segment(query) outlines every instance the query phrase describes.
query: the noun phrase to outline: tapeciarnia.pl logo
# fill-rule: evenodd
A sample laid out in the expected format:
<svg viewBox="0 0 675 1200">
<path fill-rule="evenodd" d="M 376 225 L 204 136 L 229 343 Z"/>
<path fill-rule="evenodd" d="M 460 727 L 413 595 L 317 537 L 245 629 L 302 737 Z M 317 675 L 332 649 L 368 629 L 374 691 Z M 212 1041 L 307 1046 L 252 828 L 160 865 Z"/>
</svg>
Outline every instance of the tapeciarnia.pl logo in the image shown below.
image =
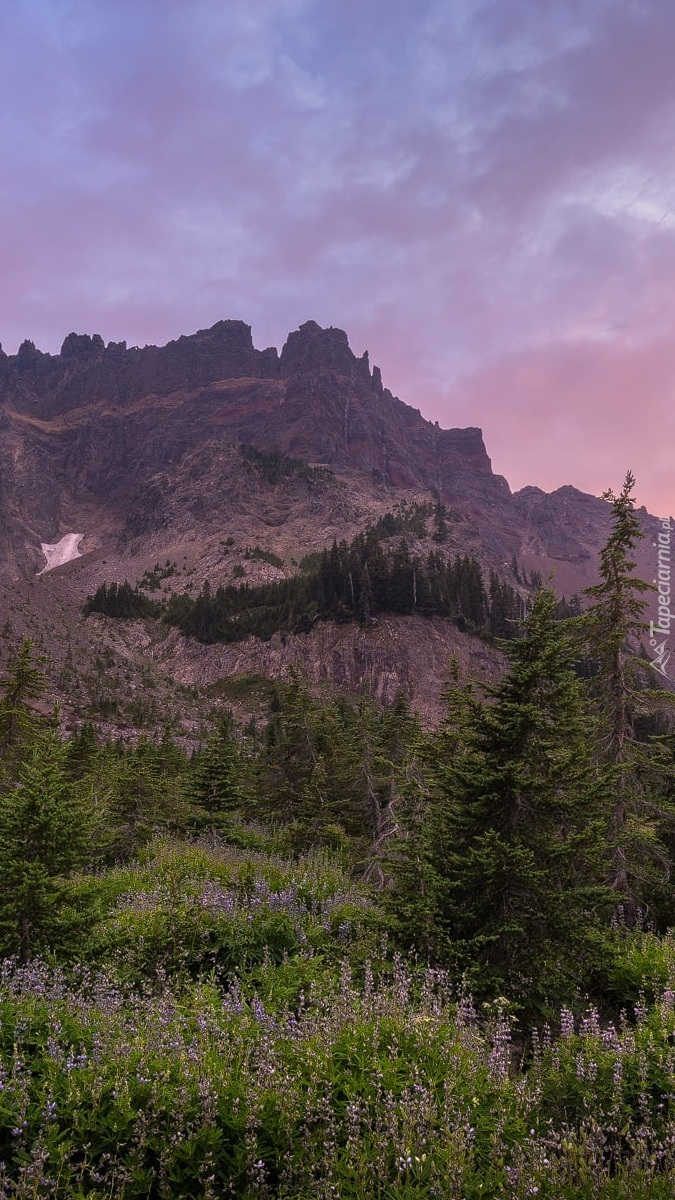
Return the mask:
<svg viewBox="0 0 675 1200">
<path fill-rule="evenodd" d="M 654 546 L 657 550 L 657 577 L 653 580 L 658 592 L 658 615 L 656 621 L 650 621 L 649 630 L 649 642 L 652 653 L 651 665 L 665 678 L 669 678 L 667 667 L 670 657 L 670 652 L 667 645 L 670 632 L 670 624 L 675 615 L 671 610 L 671 540 L 672 526 L 670 518 L 662 518 L 660 522 L 661 528 Z"/>
</svg>

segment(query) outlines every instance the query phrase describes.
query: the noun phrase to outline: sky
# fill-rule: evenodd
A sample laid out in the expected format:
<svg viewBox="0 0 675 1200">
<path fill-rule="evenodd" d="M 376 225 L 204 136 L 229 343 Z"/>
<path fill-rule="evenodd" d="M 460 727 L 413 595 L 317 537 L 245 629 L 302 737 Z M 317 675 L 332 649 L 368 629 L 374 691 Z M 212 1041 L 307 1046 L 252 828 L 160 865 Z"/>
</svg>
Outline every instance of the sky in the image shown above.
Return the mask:
<svg viewBox="0 0 675 1200">
<path fill-rule="evenodd" d="M 531 483 L 548 490 L 569 482 L 586 491 L 619 490 L 628 467 L 637 475 L 637 501 L 661 517 L 675 512 L 675 4 L 667 0 L 25 0 L 4 4 L 0 54 L 0 342 L 9 354 L 25 339 L 56 353 L 68 332 L 94 333 L 132 345 L 159 344 L 229 317 L 249 323 L 256 347 L 281 346 L 290 331 L 310 319 L 347 330 L 352 348 L 380 366 L 385 386 L 444 427 L 480 425 L 494 467 L 515 489 Z"/>
</svg>

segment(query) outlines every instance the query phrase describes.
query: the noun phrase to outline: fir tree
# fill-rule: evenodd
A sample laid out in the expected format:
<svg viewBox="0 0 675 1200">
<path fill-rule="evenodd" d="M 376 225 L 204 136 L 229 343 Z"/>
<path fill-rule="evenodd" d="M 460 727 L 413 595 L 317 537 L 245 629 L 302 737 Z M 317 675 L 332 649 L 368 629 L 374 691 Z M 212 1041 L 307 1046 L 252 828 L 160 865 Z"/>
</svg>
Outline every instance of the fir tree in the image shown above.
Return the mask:
<svg viewBox="0 0 675 1200">
<path fill-rule="evenodd" d="M 612 503 L 613 529 L 600 554 L 599 583 L 583 591 L 592 600 L 583 619 L 591 654 L 597 662 L 596 691 L 604 718 L 606 753 L 611 762 L 621 766 L 626 759 L 627 745 L 632 733 L 635 689 L 630 670 L 630 640 L 645 629 L 644 612 L 647 602 L 643 595 L 655 588 L 634 574 L 636 564 L 632 557 L 636 544 L 644 535 L 634 509 L 633 487 L 636 483 L 630 470 L 618 495 L 609 490 L 602 497 Z M 619 807 L 615 812 L 615 823 L 622 824 L 626 817 Z"/>
<path fill-rule="evenodd" d="M 312 794 L 311 779 L 318 762 L 318 753 L 315 737 L 315 706 L 297 671 L 293 670 L 291 683 L 282 697 L 278 688 L 273 689 L 263 754 L 257 766 L 257 791 L 263 813 L 267 816 L 285 823 L 299 820 L 309 798 Z"/>
<path fill-rule="evenodd" d="M 69 877 L 85 862 L 90 846 L 91 818 L 75 787 L 68 782 L 66 749 L 54 732 L 39 738 L 20 770 L 18 784 L 0 794 L 0 872 L 4 884 L 0 896 L 0 934 L 4 954 L 17 954 L 23 962 L 38 949 L 48 949 L 65 940 L 86 921 L 86 913 L 72 909 Z"/>
<path fill-rule="evenodd" d="M 134 747 L 119 740 L 98 745 L 88 757 L 83 772 L 81 788 L 96 824 L 96 862 L 124 862 L 150 841 L 155 833 L 187 828 L 192 815 L 186 785 L 187 759 L 173 744 L 168 748 L 165 738 L 159 744 L 141 735 Z M 69 770 L 73 770 L 69 749 L 68 758 Z"/>
<path fill-rule="evenodd" d="M 222 717 L 216 729 L 198 756 L 193 771 L 193 778 L 190 790 L 192 800 L 205 815 L 211 828 L 222 824 L 224 818 L 237 814 L 241 815 L 249 805 L 243 782 L 243 775 L 240 749 L 235 735 L 232 717 L 229 713 Z"/>
<path fill-rule="evenodd" d="M 13 767 L 30 747 L 46 721 L 35 704 L 46 691 L 45 657 L 37 653 L 32 639 L 24 638 L 16 651 L 10 655 L 6 672 L 0 683 L 3 693 L 0 703 L 0 757 L 6 772 L 11 772 Z"/>
<path fill-rule="evenodd" d="M 602 496 L 612 504 L 612 530 L 600 554 L 599 582 L 583 592 L 592 601 L 581 620 L 588 658 L 595 665 L 590 686 L 603 728 L 601 751 L 605 760 L 617 768 L 612 824 L 613 864 L 612 883 L 629 924 L 634 920 L 646 892 L 654 882 L 654 866 L 664 854 L 658 834 L 660 815 L 654 803 L 654 771 L 659 756 L 636 742 L 633 726 L 640 703 L 637 660 L 631 645 L 644 630 L 645 594 L 656 589 L 635 575 L 634 549 L 644 534 L 634 509 L 634 476 L 628 471 L 620 494 L 616 495 L 610 489 Z"/>
<path fill-rule="evenodd" d="M 88 721 L 80 725 L 66 744 L 66 758 L 68 774 L 72 780 L 77 780 L 82 778 L 86 775 L 98 752 L 99 744 L 95 726 Z"/>
<path fill-rule="evenodd" d="M 554 617 L 556 600 L 552 590 L 544 589 L 536 595 L 522 638 L 508 643 L 509 670 L 499 685 L 488 690 L 489 703 L 479 703 L 470 692 L 456 688 L 451 722 L 444 730 L 445 744 L 454 739 L 451 759 L 438 763 L 422 842 L 421 873 L 425 894 L 423 918 L 426 936 L 436 958 L 467 972 L 475 990 L 484 997 L 507 993 L 530 1015 L 540 1013 L 544 1003 L 569 999 L 578 981 L 600 963 L 601 931 L 610 907 L 611 891 L 605 886 L 607 817 L 611 774 L 597 765 L 592 751 L 594 727 L 573 669 L 574 647 L 568 631 Z"/>
<path fill-rule="evenodd" d="M 444 506 L 440 501 L 435 505 L 433 514 L 434 520 L 434 526 L 433 541 L 439 544 L 444 544 L 448 541 L 449 532 L 447 522 L 447 514 Z"/>
<path fill-rule="evenodd" d="M 408 948 L 413 947 L 431 961 L 442 955 L 438 905 L 438 831 L 434 813 L 445 809 L 452 786 L 452 772 L 457 769 L 461 757 L 466 754 L 470 731 L 480 709 L 472 684 L 460 682 L 458 662 L 453 658 L 450 667 L 450 679 L 441 697 L 445 704 L 445 715 L 438 729 L 424 734 L 419 724 L 411 731 L 400 773 L 400 790 L 395 802 L 391 835 L 386 845 L 385 861 L 394 885 L 380 897 L 390 927 L 396 939 Z"/>
</svg>

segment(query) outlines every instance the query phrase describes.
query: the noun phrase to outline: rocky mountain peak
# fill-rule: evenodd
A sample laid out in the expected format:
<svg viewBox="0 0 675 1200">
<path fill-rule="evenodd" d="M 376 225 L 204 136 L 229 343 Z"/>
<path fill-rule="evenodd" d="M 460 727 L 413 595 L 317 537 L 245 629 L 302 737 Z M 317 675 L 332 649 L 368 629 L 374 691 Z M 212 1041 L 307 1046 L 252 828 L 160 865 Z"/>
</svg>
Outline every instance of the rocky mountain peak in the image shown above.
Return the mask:
<svg viewBox="0 0 675 1200">
<path fill-rule="evenodd" d="M 94 358 L 99 358 L 105 351 L 105 344 L 100 334 L 95 334 L 91 336 L 87 334 L 77 334 L 73 332 L 66 337 L 62 344 L 60 354 L 61 359 L 74 361 L 87 362 Z"/>
<path fill-rule="evenodd" d="M 300 372 L 311 373 L 330 371 L 348 377 L 359 377 L 370 386 L 371 380 L 367 354 L 359 360 L 351 350 L 346 332 L 338 328 L 330 327 L 324 329 L 314 321 L 307 321 L 296 331 L 289 335 L 281 353 L 280 366 L 282 376 L 287 378 Z"/>
<path fill-rule="evenodd" d="M 37 349 L 33 341 L 26 339 L 20 344 L 15 360 L 16 365 L 19 370 L 29 370 L 33 367 L 40 364 L 46 356 L 41 351 Z"/>
<path fill-rule="evenodd" d="M 542 573 L 553 563 L 567 565 L 564 585 L 582 583 L 578 565 L 590 566 L 606 505 L 569 487 L 548 495 L 529 487 L 512 496 L 506 480 L 494 474 L 480 428 L 443 429 L 392 395 L 366 354 L 354 355 L 346 331 L 309 320 L 288 335 L 282 350 L 255 348 L 250 325 L 240 320 L 224 320 L 160 346 L 129 347 L 123 342 L 105 345 L 100 334 L 68 334 L 58 355 L 44 354 L 27 340 L 16 355 L 0 358 L 0 411 L 6 429 L 0 462 L 6 510 L 0 516 L 0 534 L 9 553 L 18 536 L 17 561 L 34 560 L 38 544 L 85 525 L 79 514 L 85 504 L 124 531 L 168 530 L 175 520 L 186 524 L 177 496 L 188 497 L 195 523 L 223 521 L 221 490 L 200 483 L 200 464 L 219 463 L 226 472 L 238 447 L 248 446 L 329 467 L 336 472 L 356 472 L 382 499 L 413 492 L 426 494 L 452 510 L 471 544 L 497 565 L 512 557 L 543 558 Z"/>
<path fill-rule="evenodd" d="M 609 505 L 568 485 L 549 494 L 530 486 L 512 495 L 506 480 L 495 474 L 479 427 L 442 429 L 384 388 L 380 370 L 354 354 L 345 331 L 308 321 L 288 336 L 281 352 L 255 349 L 250 325 L 238 320 L 225 320 L 161 346 L 129 347 L 123 342 L 104 344 L 101 335 L 69 333 L 57 355 L 44 354 L 27 340 L 16 355 L 0 355 L 0 617 L 15 611 L 17 593 L 23 590 L 28 629 L 34 604 L 56 650 L 81 620 L 81 603 L 103 583 L 139 580 L 164 562 L 168 587 L 197 592 L 202 583 L 268 582 L 295 572 L 306 553 L 349 539 L 389 512 L 417 505 L 428 514 L 421 551 L 475 557 L 488 583 L 491 570 L 522 588 L 535 572 L 545 579 L 553 574 L 557 590 L 568 597 L 596 579 L 597 552 L 608 532 Z M 218 652 L 166 638 L 152 652 L 166 657 L 165 669 L 186 684 L 213 682 L 223 673 L 282 674 L 297 660 L 312 678 L 356 688 L 370 671 L 374 695 L 393 698 L 401 687 L 432 711 L 459 634 L 441 620 L 437 628 L 418 617 L 346 632 L 322 626 L 319 631 Z M 76 539 L 82 555 L 40 576 L 48 552 Z M 645 579 L 653 575 L 653 549 L 646 538 L 637 565 Z M 123 660 L 144 662 L 146 643 L 124 647 L 117 647 Z M 434 522 L 442 523 L 443 538 L 431 541 Z M 426 700 L 419 679 L 430 683 Z M 55 597 L 63 607 L 54 618 Z"/>
</svg>

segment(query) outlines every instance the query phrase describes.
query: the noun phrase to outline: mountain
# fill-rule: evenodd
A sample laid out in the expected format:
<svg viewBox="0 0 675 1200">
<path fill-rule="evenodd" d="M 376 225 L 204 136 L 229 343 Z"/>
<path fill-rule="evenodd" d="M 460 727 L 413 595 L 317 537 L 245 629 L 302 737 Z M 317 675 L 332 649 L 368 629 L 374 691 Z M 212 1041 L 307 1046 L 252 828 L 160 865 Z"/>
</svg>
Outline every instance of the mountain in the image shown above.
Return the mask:
<svg viewBox="0 0 675 1200">
<path fill-rule="evenodd" d="M 196 594 L 206 578 L 214 586 L 240 581 L 256 583 L 291 576 L 304 555 L 354 535 L 400 504 L 444 505 L 450 533 L 443 554 L 473 555 L 486 574 L 495 569 L 516 588 L 535 571 L 568 597 L 595 580 L 597 553 L 609 530 L 609 505 L 570 486 L 548 494 L 531 486 L 513 494 L 504 478 L 493 473 L 480 429 L 441 429 L 383 387 L 380 369 L 353 355 L 345 332 L 309 321 L 290 334 L 281 352 L 255 349 L 248 324 L 224 321 L 160 347 L 131 348 L 90 335 L 69 334 L 58 355 L 45 354 L 26 341 L 14 356 L 0 352 L 0 618 L 41 638 L 58 667 L 78 658 L 81 670 L 106 654 L 105 686 L 116 674 L 140 695 L 143 675 L 154 671 L 164 706 L 177 687 L 222 687 L 222 679 L 279 674 L 296 660 L 316 683 L 360 688 L 364 680 L 381 699 L 391 699 L 402 686 L 429 716 L 438 712 L 438 696 L 452 654 L 468 669 L 490 675 L 500 668 L 495 651 L 441 619 L 383 617 L 371 628 L 323 625 L 310 633 L 226 647 L 205 647 L 162 629 L 80 615 L 82 603 L 101 583 L 136 581 L 163 563 L 161 589 Z M 43 548 L 78 533 L 81 556 L 38 576 L 47 563 Z M 640 545 L 639 570 L 649 580 L 654 573 L 652 537 Z M 641 509 L 645 531 L 655 535 L 658 522 Z"/>
</svg>

